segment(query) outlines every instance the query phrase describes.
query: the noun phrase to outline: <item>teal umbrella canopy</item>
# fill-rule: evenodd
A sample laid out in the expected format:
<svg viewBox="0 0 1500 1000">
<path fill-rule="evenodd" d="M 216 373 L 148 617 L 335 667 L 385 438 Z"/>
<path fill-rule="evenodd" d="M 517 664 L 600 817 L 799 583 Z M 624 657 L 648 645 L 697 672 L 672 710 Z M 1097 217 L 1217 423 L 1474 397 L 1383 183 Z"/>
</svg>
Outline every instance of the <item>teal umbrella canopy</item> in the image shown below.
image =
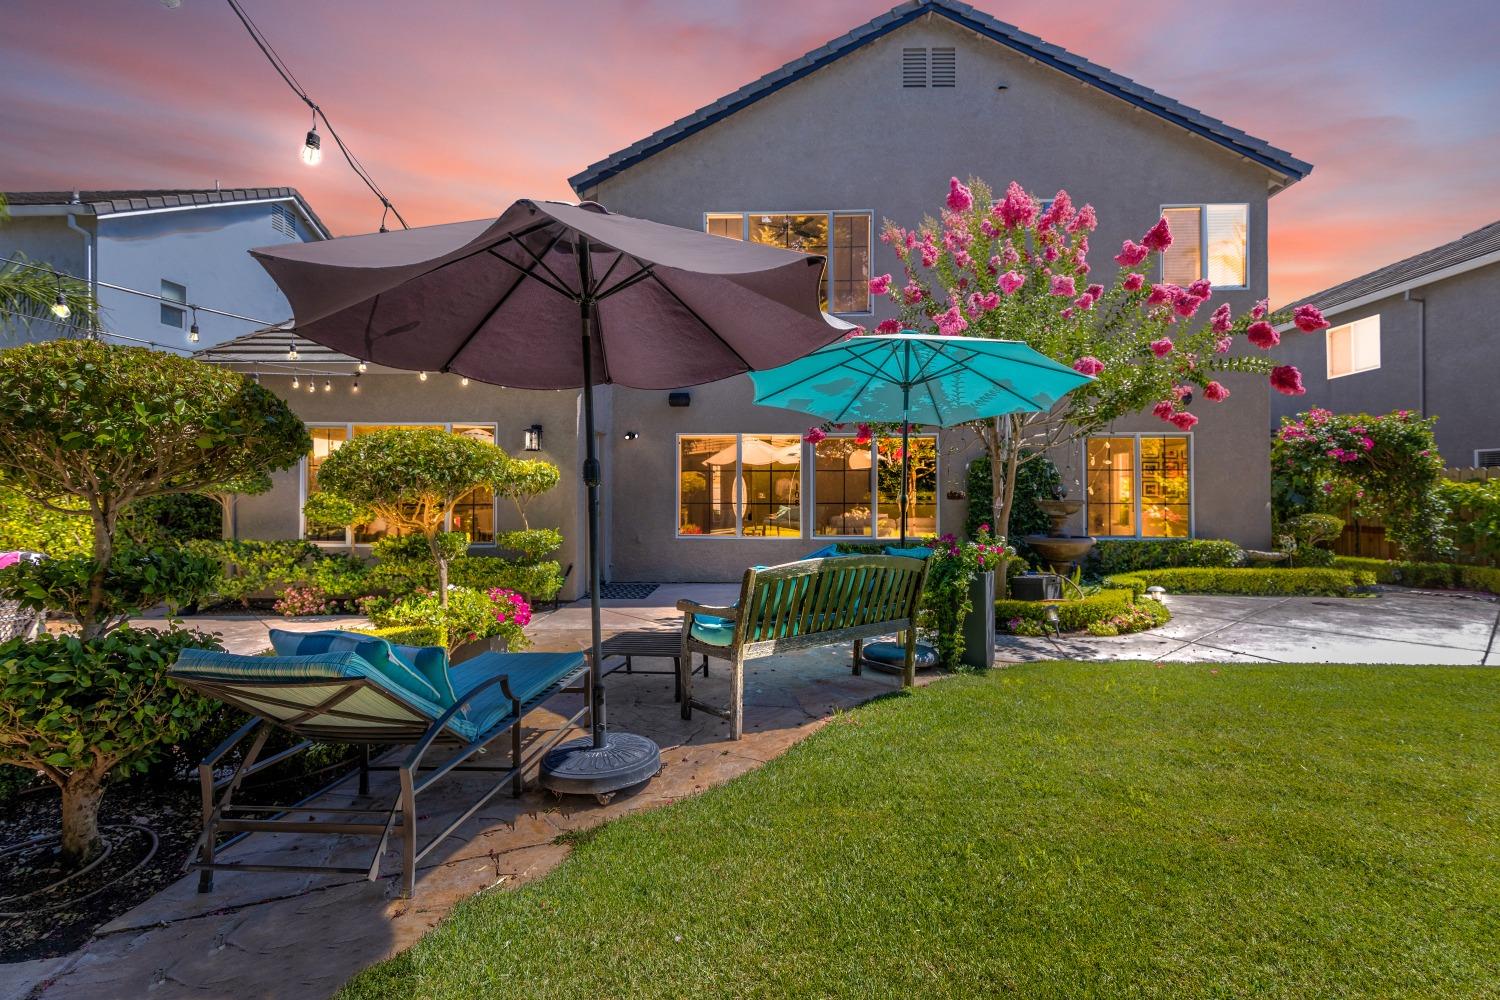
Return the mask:
<svg viewBox="0 0 1500 1000">
<path fill-rule="evenodd" d="M 800 411 L 835 422 L 897 422 L 946 427 L 1008 413 L 1048 411 L 1067 393 L 1093 380 L 1017 341 L 909 333 L 859 336 L 823 348 L 781 367 L 749 373 L 756 390 L 755 403 Z"/>
</svg>

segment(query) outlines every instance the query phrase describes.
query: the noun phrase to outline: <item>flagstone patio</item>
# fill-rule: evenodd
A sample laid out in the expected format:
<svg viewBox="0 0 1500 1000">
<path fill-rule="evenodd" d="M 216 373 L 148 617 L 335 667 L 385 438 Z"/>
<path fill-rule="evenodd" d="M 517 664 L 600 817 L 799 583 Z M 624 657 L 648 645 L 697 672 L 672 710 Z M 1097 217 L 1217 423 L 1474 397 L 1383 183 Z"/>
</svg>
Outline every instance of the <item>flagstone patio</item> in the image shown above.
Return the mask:
<svg viewBox="0 0 1500 1000">
<path fill-rule="evenodd" d="M 67 958 L 0 967 L 0 998 L 232 997 L 242 1000 L 328 997 L 353 973 L 414 943 L 463 899 L 477 892 L 502 890 L 549 873 L 569 852 L 559 835 L 699 792 L 758 766 L 825 723 L 836 712 L 899 689 L 899 678 L 878 674 L 850 675 L 847 646 L 756 661 L 746 667 L 746 737 L 737 743 L 726 740 L 727 723 L 701 712 L 685 723 L 674 700 L 672 676 L 611 673 L 606 682 L 610 724 L 654 738 L 663 747 L 663 772 L 644 787 L 601 806 L 591 798 L 558 799 L 533 789 L 519 799 L 499 796 L 422 862 L 413 900 L 395 897 L 399 859 L 393 846 L 382 868 L 389 874 L 374 883 L 350 877 L 218 873 L 214 893 L 200 894 L 193 874 L 102 928 L 92 943 Z M 710 603 L 732 603 L 738 588 L 730 585 L 664 585 L 645 600 L 604 602 L 605 635 L 628 629 L 675 627 L 680 621 L 674 602 L 685 595 Z M 237 858 L 294 858 L 299 863 L 367 865 L 372 844 L 363 838 L 296 837 L 261 834 L 231 850 Z M 538 616 L 529 630 L 538 649 L 580 649 L 589 644 L 588 609 L 584 604 Z M 475 776 L 460 775 L 436 787 L 419 822 L 434 830 L 472 801 Z M 283 619 L 194 619 L 193 626 L 220 631 L 231 648 L 250 653 L 264 648 L 264 628 Z M 714 701 L 728 700 L 725 669 L 695 683 L 695 694 Z M 320 800 L 332 808 L 355 800 L 352 778 Z M 575 696 L 563 696 L 543 710 L 553 723 L 576 709 Z M 371 782 L 374 795 L 389 794 L 391 777 L 377 774 Z M 292 628 L 329 628 L 329 619 L 290 622 Z M 670 661 L 636 661 L 642 668 L 670 668 Z"/>
</svg>

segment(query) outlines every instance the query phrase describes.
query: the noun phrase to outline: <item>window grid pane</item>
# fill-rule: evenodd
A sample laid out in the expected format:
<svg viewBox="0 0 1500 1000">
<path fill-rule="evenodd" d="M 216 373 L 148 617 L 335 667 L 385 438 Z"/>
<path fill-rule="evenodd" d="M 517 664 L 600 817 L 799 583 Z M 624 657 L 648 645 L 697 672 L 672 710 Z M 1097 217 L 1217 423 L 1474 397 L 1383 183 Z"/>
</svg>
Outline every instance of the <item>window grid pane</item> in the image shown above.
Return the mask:
<svg viewBox="0 0 1500 1000">
<path fill-rule="evenodd" d="M 706 230 L 709 234 L 739 240 L 743 240 L 744 224 L 744 216 L 740 213 L 732 214 L 709 214 L 706 219 Z"/>
<path fill-rule="evenodd" d="M 827 438 L 814 445 L 815 467 L 814 492 L 814 534 L 820 536 L 869 536 L 871 532 L 871 446 L 856 445 L 851 438 Z"/>
<path fill-rule="evenodd" d="M 1163 281 L 1186 286 L 1204 275 L 1201 248 L 1201 210 L 1198 206 L 1168 208 L 1163 210 L 1163 216 L 1167 219 L 1172 237 L 1172 246 L 1163 254 L 1162 269 Z"/>
<path fill-rule="evenodd" d="M 870 311 L 870 296 L 869 291 L 870 267 L 871 218 L 867 215 L 851 215 L 835 215 L 834 226 L 834 243 L 831 261 L 833 269 L 833 312 L 838 313 L 862 313 Z"/>
<path fill-rule="evenodd" d="M 305 474 L 305 495 L 310 496 L 317 491 L 317 475 L 323 461 L 347 439 L 345 427 L 308 427 L 309 433 L 312 439 L 312 450 L 308 455 Z M 344 529 L 333 529 L 325 531 L 314 531 L 309 529 L 304 532 L 304 539 L 315 541 L 344 542 L 346 537 Z"/>
<path fill-rule="evenodd" d="M 678 535 L 711 535 L 734 536 L 738 534 L 738 525 L 734 507 L 738 444 L 736 436 L 684 436 L 679 439 L 679 504 Z"/>
<path fill-rule="evenodd" d="M 1183 436 L 1164 435 L 1140 437 L 1141 499 L 1142 536 L 1147 537 L 1187 538 L 1190 532 L 1190 500 L 1189 439 Z"/>
<path fill-rule="evenodd" d="M 1247 285 L 1247 206 L 1236 204 L 1208 205 L 1206 219 L 1208 251 L 1208 278 L 1215 287 L 1243 287 Z"/>
<path fill-rule="evenodd" d="M 935 536 L 937 523 L 938 448 L 936 436 L 920 435 L 911 437 L 912 456 L 909 468 L 907 533 L 909 538 Z M 902 460 L 900 437 L 880 438 L 877 445 L 879 458 L 877 511 L 880 537 L 898 538 L 900 533 L 900 499 Z"/>
<path fill-rule="evenodd" d="M 1102 537 L 1135 535 L 1135 440 L 1130 437 L 1094 437 L 1087 441 L 1087 469 L 1086 506 L 1088 534 Z"/>
<path fill-rule="evenodd" d="M 801 458 L 801 438 L 795 435 L 742 435 L 741 440 L 741 466 L 742 530 L 744 535 L 801 537 L 801 498 L 800 494 Z"/>
</svg>

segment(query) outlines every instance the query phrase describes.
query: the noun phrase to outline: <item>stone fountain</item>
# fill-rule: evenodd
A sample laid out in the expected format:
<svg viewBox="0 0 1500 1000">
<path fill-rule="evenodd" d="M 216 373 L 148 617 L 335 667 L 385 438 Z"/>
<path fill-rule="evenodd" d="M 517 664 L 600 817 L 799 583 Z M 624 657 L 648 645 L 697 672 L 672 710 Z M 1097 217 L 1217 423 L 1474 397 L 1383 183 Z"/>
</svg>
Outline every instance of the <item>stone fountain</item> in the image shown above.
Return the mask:
<svg viewBox="0 0 1500 1000">
<path fill-rule="evenodd" d="M 1024 541 L 1051 565 L 1054 572 L 1065 576 L 1083 559 L 1096 543 L 1094 537 L 1067 535 L 1065 527 L 1067 520 L 1082 508 L 1082 502 L 1077 500 L 1067 500 L 1064 495 L 1055 499 L 1037 501 L 1037 505 L 1048 517 L 1051 523 L 1051 534 L 1025 536 Z"/>
</svg>

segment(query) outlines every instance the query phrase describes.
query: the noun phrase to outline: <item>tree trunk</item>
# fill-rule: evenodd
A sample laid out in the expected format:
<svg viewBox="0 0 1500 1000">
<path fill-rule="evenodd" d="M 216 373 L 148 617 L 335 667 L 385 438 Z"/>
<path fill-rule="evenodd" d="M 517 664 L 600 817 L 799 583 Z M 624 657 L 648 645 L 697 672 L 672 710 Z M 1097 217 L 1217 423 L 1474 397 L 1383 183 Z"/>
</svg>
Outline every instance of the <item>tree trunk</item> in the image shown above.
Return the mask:
<svg viewBox="0 0 1500 1000">
<path fill-rule="evenodd" d="M 61 850 L 68 863 L 75 866 L 86 862 L 100 846 L 101 840 L 98 829 L 98 813 L 104 794 L 103 773 L 93 768 L 72 773 L 61 787 Z"/>
<path fill-rule="evenodd" d="M 85 640 L 94 638 L 103 630 L 99 619 L 106 600 L 105 581 L 114 546 L 115 515 L 105 500 L 92 513 L 94 570 L 89 579 L 89 597 L 86 609 L 79 617 L 80 635 Z"/>
<path fill-rule="evenodd" d="M 438 591 L 441 607 L 446 608 L 448 604 L 448 562 L 442 553 L 442 548 L 438 534 L 429 534 L 427 537 L 431 553 L 437 566 L 438 582 Z"/>
</svg>

